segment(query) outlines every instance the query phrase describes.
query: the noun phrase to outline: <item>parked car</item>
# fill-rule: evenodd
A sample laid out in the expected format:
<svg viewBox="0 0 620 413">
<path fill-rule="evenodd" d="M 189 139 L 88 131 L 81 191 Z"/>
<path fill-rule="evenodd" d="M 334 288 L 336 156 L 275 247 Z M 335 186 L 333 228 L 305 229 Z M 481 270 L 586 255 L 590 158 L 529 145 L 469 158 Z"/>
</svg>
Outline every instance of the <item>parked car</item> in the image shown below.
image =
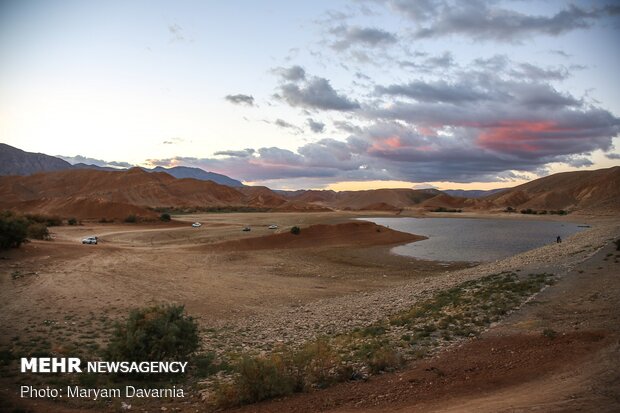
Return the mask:
<svg viewBox="0 0 620 413">
<path fill-rule="evenodd" d="M 200 222 L 196 222 L 192 224 L 192 227 L 199 228 L 197 227 L 201 227 L 202 224 Z"/>
<path fill-rule="evenodd" d="M 95 246 L 98 242 L 98 238 L 95 236 L 92 236 L 82 239 L 82 244 L 95 244 Z"/>
<path fill-rule="evenodd" d="M 246 226 L 246 227 L 243 228 L 242 231 L 247 231 L 245 232 L 250 231 L 251 231 L 251 228 Z"/>
<path fill-rule="evenodd" d="M 268 229 L 277 229 L 278 227 L 277 225 L 273 224 L 271 225 L 269 225 Z"/>
</svg>

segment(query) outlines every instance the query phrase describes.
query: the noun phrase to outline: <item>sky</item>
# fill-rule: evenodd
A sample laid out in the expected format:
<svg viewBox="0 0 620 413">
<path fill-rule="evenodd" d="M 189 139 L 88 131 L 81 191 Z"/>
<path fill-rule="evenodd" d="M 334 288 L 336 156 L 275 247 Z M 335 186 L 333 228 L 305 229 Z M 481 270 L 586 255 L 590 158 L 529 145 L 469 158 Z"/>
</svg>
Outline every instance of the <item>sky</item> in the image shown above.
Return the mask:
<svg viewBox="0 0 620 413">
<path fill-rule="evenodd" d="M 602 168 L 620 165 L 620 3 L 613 1 L 342 0 L 302 2 L 280 1 L 205 1 L 117 0 L 90 2 L 67 0 L 0 0 L 0 141 L 27 151 L 60 156 L 69 161 L 116 166 L 191 166 L 224 174 L 247 183 L 279 189 L 367 189 L 384 187 L 489 189 L 507 187 L 556 172 Z"/>
</svg>

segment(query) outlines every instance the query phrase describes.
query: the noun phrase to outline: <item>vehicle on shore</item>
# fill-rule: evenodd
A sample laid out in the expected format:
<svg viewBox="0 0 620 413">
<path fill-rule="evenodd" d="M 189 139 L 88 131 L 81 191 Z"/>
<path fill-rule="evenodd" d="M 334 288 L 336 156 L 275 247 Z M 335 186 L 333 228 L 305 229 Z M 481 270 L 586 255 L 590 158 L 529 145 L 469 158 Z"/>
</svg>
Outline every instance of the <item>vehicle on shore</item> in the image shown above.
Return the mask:
<svg viewBox="0 0 620 413">
<path fill-rule="evenodd" d="M 96 245 L 98 242 L 98 238 L 95 236 L 92 236 L 82 239 L 82 244 L 92 244 Z"/>
<path fill-rule="evenodd" d="M 196 228 L 201 227 L 202 224 L 200 222 L 196 222 L 192 224 L 192 227 Z"/>
<path fill-rule="evenodd" d="M 273 224 L 271 225 L 269 225 L 268 229 L 277 229 L 278 227 L 277 225 Z"/>
<path fill-rule="evenodd" d="M 247 226 L 243 228 L 242 231 L 246 232 L 251 231 L 251 228 Z"/>
</svg>

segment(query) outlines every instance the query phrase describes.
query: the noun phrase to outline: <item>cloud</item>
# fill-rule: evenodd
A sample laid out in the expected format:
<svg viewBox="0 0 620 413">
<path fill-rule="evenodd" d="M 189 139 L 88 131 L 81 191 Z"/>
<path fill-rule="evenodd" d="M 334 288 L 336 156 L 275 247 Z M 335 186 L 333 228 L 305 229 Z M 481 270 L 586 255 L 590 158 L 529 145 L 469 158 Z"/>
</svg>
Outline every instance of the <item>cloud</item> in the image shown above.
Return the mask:
<svg viewBox="0 0 620 413">
<path fill-rule="evenodd" d="M 246 158 L 252 156 L 256 151 L 251 148 L 247 148 L 243 150 L 233 150 L 219 151 L 214 153 L 215 156 L 224 156 L 231 157 Z"/>
<path fill-rule="evenodd" d="M 429 57 L 424 53 L 416 53 L 414 57 L 419 60 L 402 60 L 398 62 L 399 66 L 406 69 L 415 69 L 416 71 L 429 72 L 433 72 L 439 69 L 443 70 L 452 68 L 456 66 L 454 58 L 451 52 L 447 51 L 439 55 Z"/>
<path fill-rule="evenodd" d="M 387 87 L 377 86 L 375 89 L 378 94 L 401 96 L 409 97 L 421 102 L 438 102 L 457 103 L 466 101 L 471 102 L 488 98 L 485 91 L 477 89 L 470 84 L 450 84 L 442 80 L 434 82 L 413 81 L 407 84 L 401 85 L 394 84 Z"/>
<path fill-rule="evenodd" d="M 608 159 L 616 160 L 620 159 L 620 154 L 614 153 L 610 153 L 605 155 Z"/>
<path fill-rule="evenodd" d="M 234 104 L 236 104 L 252 106 L 254 105 L 254 97 L 250 95 L 240 94 L 236 94 L 234 95 L 229 95 L 225 96 L 225 99 Z"/>
<path fill-rule="evenodd" d="M 334 126 L 338 129 L 352 134 L 358 134 L 362 132 L 362 129 L 358 126 L 350 122 L 338 120 L 333 122 Z"/>
<path fill-rule="evenodd" d="M 332 48 L 341 51 L 357 45 L 364 47 L 377 47 L 390 45 L 397 42 L 397 38 L 394 34 L 384 30 L 376 28 L 340 25 L 329 30 L 330 34 L 336 36 L 340 39 L 332 43 Z"/>
<path fill-rule="evenodd" d="M 103 167 L 116 168 L 130 168 L 136 166 L 127 162 L 111 161 L 107 161 L 99 159 L 92 158 L 81 156 L 83 155 L 69 156 L 58 155 L 56 156 L 74 165 L 80 163 L 90 165 L 94 165 Z"/>
<path fill-rule="evenodd" d="M 167 145 L 179 144 L 185 142 L 185 139 L 177 137 L 173 137 L 168 140 L 165 140 L 161 143 Z"/>
<path fill-rule="evenodd" d="M 170 36 L 170 41 L 173 42 L 182 42 L 186 40 L 184 36 L 183 35 L 183 28 L 179 25 L 175 23 L 173 24 L 168 25 L 168 30 L 171 37 Z"/>
<path fill-rule="evenodd" d="M 574 30 L 589 28 L 596 19 L 614 14 L 613 6 L 587 10 L 578 6 L 572 5 L 549 16 L 527 14 L 514 10 L 500 7 L 499 3 L 474 0 L 465 2 L 444 0 L 407 2 L 400 0 L 385 0 L 385 4 L 415 22 L 420 27 L 414 32 L 414 37 L 419 39 L 458 35 L 467 36 L 476 40 L 494 40 L 504 42 L 516 42 L 535 34 L 557 36 Z"/>
<path fill-rule="evenodd" d="M 279 75 L 283 79 L 287 81 L 292 81 L 294 82 L 306 79 L 306 73 L 304 68 L 297 65 L 295 65 L 287 68 L 280 68 L 274 69 L 274 72 Z"/>
<path fill-rule="evenodd" d="M 303 130 L 297 126 L 290 123 L 281 119 L 277 119 L 272 123 L 281 128 L 290 129 L 292 129 L 295 133 L 299 133 L 303 132 Z"/>
<path fill-rule="evenodd" d="M 311 118 L 307 118 L 307 123 L 311 131 L 315 133 L 320 133 L 324 132 L 325 126 L 325 124 L 321 122 L 316 121 Z"/>
<path fill-rule="evenodd" d="M 360 108 L 359 103 L 335 91 L 327 79 L 318 77 L 314 77 L 301 85 L 294 83 L 287 83 L 281 86 L 279 96 L 291 106 L 312 109 L 317 109 L 343 111 L 351 111 Z"/>
</svg>

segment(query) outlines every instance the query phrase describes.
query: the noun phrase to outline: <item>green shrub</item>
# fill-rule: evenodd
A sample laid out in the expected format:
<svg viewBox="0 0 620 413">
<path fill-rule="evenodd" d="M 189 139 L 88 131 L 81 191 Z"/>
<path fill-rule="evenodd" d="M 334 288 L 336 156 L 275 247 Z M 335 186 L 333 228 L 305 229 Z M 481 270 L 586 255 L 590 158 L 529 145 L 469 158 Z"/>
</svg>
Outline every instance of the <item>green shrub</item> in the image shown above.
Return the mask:
<svg viewBox="0 0 620 413">
<path fill-rule="evenodd" d="M 36 223 L 31 223 L 28 227 L 27 232 L 28 238 L 34 239 L 45 240 L 49 240 L 50 238 L 49 232 L 47 226 L 43 223 L 34 222 Z"/>
<path fill-rule="evenodd" d="M 111 340 L 106 350 L 107 355 L 111 360 L 132 361 L 152 361 L 181 360 L 186 359 L 199 348 L 198 324 L 194 319 L 184 314 L 184 306 L 178 305 L 166 305 L 132 310 L 125 324 L 117 324 Z"/>
<path fill-rule="evenodd" d="M 25 217 L 31 222 L 37 223 L 44 224 L 49 227 L 52 226 L 62 226 L 62 219 L 58 216 L 51 216 L 40 214 L 26 214 Z"/>
<path fill-rule="evenodd" d="M 0 212 L 0 249 L 17 248 L 23 243 L 27 241 L 28 222 L 25 218 L 16 216 L 15 214 L 9 211 Z"/>
<path fill-rule="evenodd" d="M 295 384 L 292 376 L 288 373 L 286 363 L 280 355 L 274 354 L 268 357 L 243 357 L 234 368 L 238 374 L 234 383 L 237 393 L 238 403 L 252 403 L 283 395 L 291 394 L 295 388 Z"/>
<path fill-rule="evenodd" d="M 134 214 L 129 214 L 124 220 L 125 223 L 135 223 L 138 221 L 138 217 Z"/>
<path fill-rule="evenodd" d="M 67 220 L 67 224 L 73 226 L 78 225 L 78 222 L 76 218 L 70 218 Z"/>
<path fill-rule="evenodd" d="M 171 215 L 168 213 L 162 213 L 160 216 L 160 220 L 164 222 L 169 222 L 171 219 Z"/>
<path fill-rule="evenodd" d="M 300 234 L 301 230 L 298 226 L 293 226 L 290 231 L 292 234 L 296 235 Z"/>
</svg>

